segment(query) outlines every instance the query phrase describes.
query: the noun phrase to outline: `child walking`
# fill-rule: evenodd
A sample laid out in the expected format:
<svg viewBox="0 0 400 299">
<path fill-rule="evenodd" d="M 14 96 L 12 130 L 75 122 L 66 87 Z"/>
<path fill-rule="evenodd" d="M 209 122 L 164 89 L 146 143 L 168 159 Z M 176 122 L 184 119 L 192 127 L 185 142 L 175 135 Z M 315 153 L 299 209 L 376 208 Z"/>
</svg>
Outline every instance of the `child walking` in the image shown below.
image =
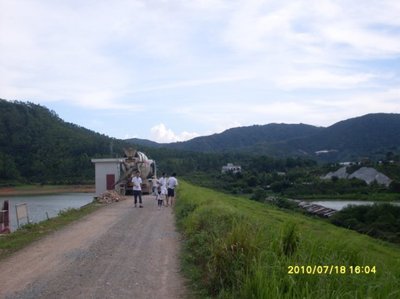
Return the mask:
<svg viewBox="0 0 400 299">
<path fill-rule="evenodd" d="M 156 198 L 157 200 L 158 209 L 160 210 L 163 204 L 165 195 L 163 193 L 162 195 L 161 187 L 158 187 L 157 192 Z"/>
</svg>

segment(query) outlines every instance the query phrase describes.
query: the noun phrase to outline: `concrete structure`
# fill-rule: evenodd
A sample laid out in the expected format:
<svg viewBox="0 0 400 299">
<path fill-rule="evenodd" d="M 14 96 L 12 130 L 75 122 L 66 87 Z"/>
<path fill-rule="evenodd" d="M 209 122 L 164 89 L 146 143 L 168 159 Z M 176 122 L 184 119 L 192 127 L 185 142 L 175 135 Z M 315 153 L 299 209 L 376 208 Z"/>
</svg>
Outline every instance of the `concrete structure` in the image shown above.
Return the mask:
<svg viewBox="0 0 400 299">
<path fill-rule="evenodd" d="M 108 159 L 94 159 L 90 160 L 95 164 L 95 179 L 96 197 L 102 194 L 108 190 L 115 190 L 115 183 L 120 179 L 121 171 L 121 166 L 125 159 L 123 158 L 110 158 Z"/>
<path fill-rule="evenodd" d="M 129 149 L 124 149 L 125 157 L 118 158 L 96 159 L 91 160 L 95 165 L 96 196 L 100 196 L 105 192 L 111 190 L 115 190 L 122 195 L 129 195 L 133 193 L 133 184 L 130 178 L 138 171 L 142 180 L 141 188 L 143 194 L 149 194 L 152 190 L 152 181 L 156 176 L 156 164 L 154 160 L 148 158 L 144 153 L 140 152 L 133 148 L 127 148 Z"/>
<path fill-rule="evenodd" d="M 233 173 L 240 173 L 241 171 L 241 166 L 237 165 L 232 164 L 234 163 L 229 163 L 225 166 L 222 166 L 222 173 L 232 172 Z"/>
</svg>

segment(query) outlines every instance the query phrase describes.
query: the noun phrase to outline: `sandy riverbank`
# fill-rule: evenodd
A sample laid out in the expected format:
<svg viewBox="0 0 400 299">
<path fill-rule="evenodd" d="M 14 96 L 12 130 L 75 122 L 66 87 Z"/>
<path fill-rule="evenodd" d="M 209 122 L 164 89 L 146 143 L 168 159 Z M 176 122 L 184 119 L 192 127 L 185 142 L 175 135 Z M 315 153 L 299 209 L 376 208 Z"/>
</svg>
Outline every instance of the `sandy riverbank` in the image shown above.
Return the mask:
<svg viewBox="0 0 400 299">
<path fill-rule="evenodd" d="M 6 196 L 29 195 L 51 194 L 62 193 L 95 193 L 95 185 L 23 185 L 25 186 L 8 187 L 0 188 L 0 196 L 2 197 Z"/>
</svg>

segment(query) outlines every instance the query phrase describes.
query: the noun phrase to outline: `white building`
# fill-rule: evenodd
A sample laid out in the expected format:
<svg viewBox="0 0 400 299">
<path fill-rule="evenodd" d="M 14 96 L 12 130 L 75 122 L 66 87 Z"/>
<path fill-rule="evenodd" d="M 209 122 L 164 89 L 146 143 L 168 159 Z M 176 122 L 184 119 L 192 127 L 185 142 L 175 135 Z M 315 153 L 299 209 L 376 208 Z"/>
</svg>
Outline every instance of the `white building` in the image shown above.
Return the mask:
<svg viewBox="0 0 400 299">
<path fill-rule="evenodd" d="M 232 163 L 228 163 L 227 165 L 223 166 L 222 167 L 222 171 L 220 172 L 225 173 L 229 172 L 236 173 L 240 173 L 241 171 L 241 166 L 237 165 L 235 165 Z"/>
<path fill-rule="evenodd" d="M 96 197 L 102 194 L 108 190 L 115 190 L 115 183 L 120 179 L 121 173 L 121 166 L 125 159 L 123 158 L 110 158 L 108 159 L 94 159 L 90 160 L 95 164 L 95 181 Z"/>
</svg>

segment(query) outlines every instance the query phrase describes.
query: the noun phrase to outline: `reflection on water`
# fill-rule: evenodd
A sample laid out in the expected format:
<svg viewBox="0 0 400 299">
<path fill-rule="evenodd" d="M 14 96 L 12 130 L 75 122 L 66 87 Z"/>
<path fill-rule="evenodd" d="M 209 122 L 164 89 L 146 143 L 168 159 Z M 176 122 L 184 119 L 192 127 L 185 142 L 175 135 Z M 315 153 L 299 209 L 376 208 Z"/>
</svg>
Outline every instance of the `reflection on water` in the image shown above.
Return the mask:
<svg viewBox="0 0 400 299">
<path fill-rule="evenodd" d="M 323 200 L 325 201 L 310 201 L 310 203 L 312 203 L 336 210 L 340 210 L 349 205 L 372 205 L 375 203 L 386 203 L 384 202 L 364 201 L 329 201 Z M 400 206 L 400 202 L 386 202 L 388 203 Z"/>
<path fill-rule="evenodd" d="M 30 222 L 35 223 L 48 219 L 47 217 L 51 218 L 57 216 L 60 211 L 70 208 L 79 208 L 93 201 L 94 194 L 90 193 L 66 193 L 62 194 L 45 195 L 25 196 L 15 196 L 0 198 L 1 205 L 4 200 L 9 200 L 10 214 L 10 219 L 11 231 L 15 231 L 17 228 L 16 211 L 15 204 L 27 203 L 27 205 Z M 26 224 L 26 219 L 22 219 L 19 224 Z"/>
</svg>

